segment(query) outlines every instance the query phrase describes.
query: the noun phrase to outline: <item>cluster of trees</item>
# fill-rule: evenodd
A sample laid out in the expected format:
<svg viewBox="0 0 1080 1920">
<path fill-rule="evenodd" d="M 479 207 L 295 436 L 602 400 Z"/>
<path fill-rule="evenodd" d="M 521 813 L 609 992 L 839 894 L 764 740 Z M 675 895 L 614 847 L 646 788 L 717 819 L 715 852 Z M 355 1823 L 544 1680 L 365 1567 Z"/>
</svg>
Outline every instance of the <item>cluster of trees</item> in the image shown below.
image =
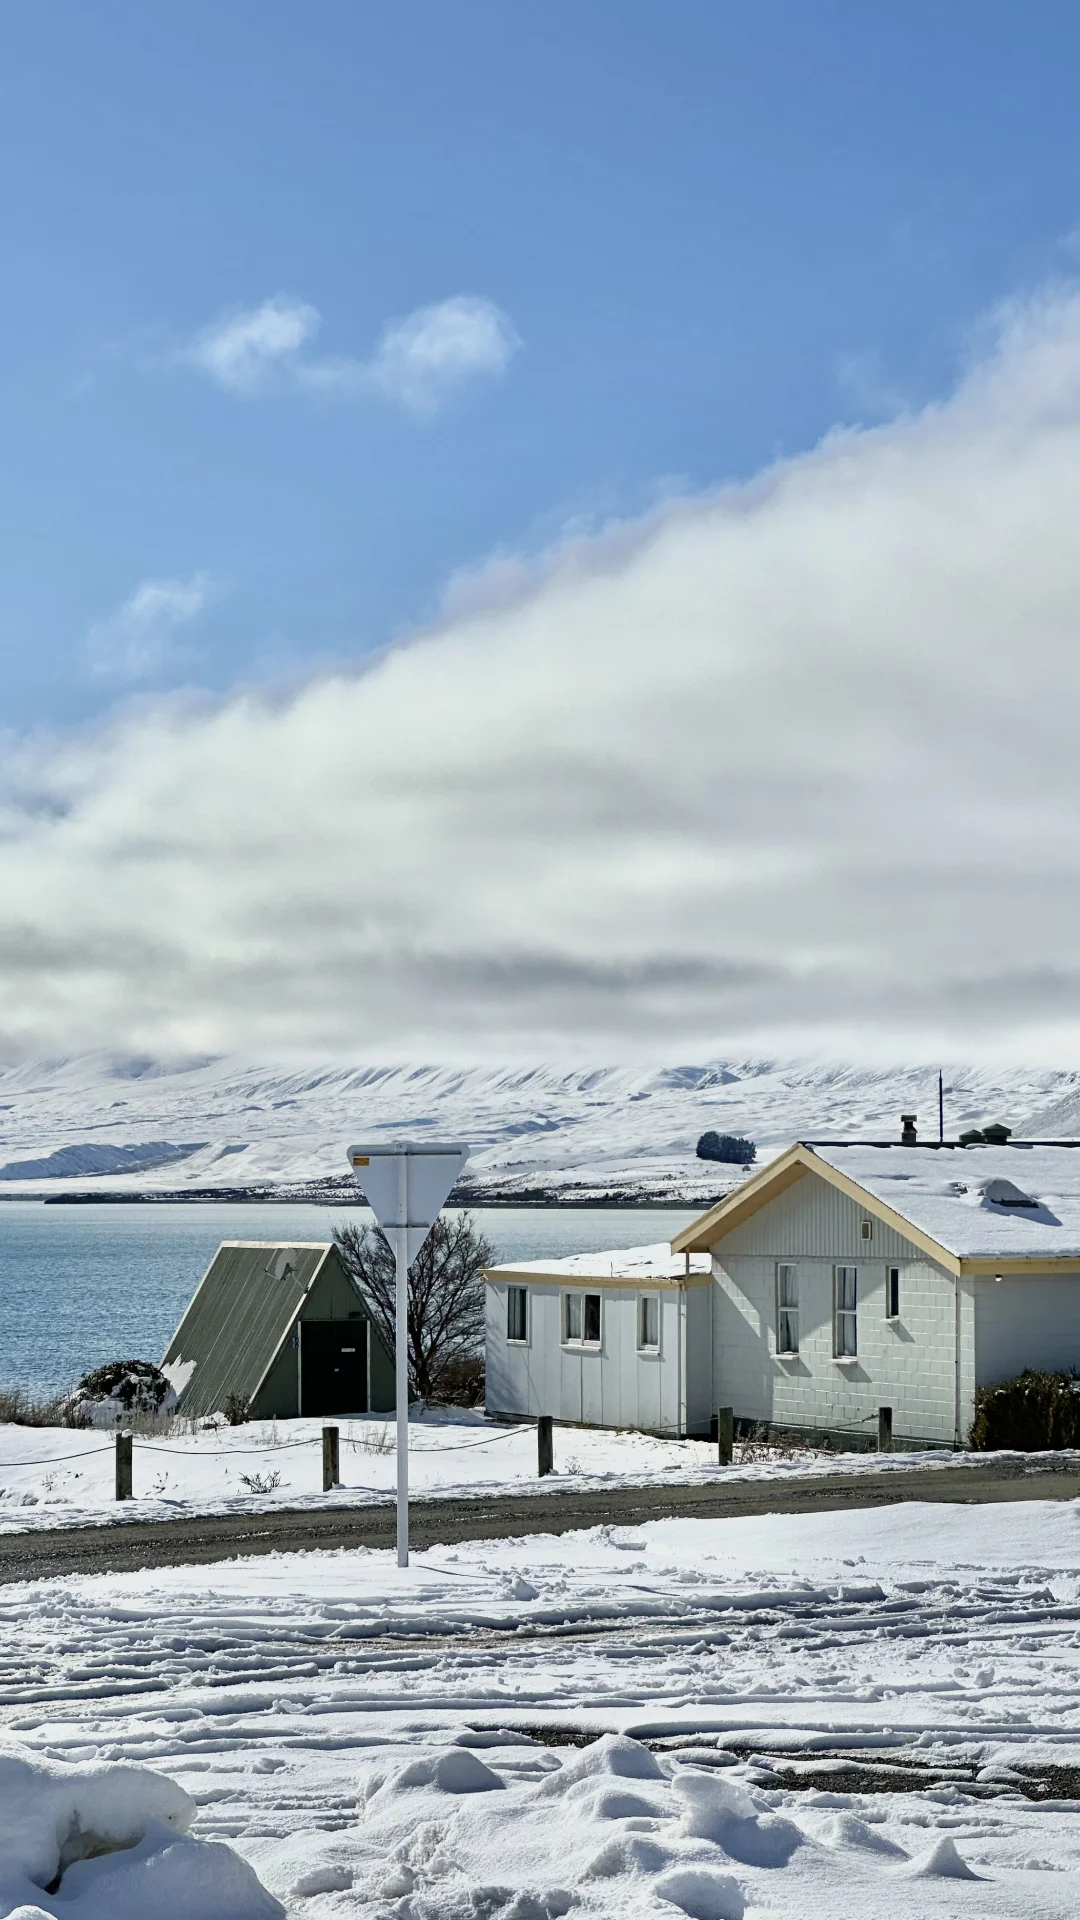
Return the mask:
<svg viewBox="0 0 1080 1920">
<path fill-rule="evenodd" d="M 756 1145 L 751 1139 L 710 1130 L 702 1134 L 698 1141 L 696 1151 L 697 1157 L 706 1160 L 745 1165 L 751 1165 L 756 1158 Z"/>
</svg>

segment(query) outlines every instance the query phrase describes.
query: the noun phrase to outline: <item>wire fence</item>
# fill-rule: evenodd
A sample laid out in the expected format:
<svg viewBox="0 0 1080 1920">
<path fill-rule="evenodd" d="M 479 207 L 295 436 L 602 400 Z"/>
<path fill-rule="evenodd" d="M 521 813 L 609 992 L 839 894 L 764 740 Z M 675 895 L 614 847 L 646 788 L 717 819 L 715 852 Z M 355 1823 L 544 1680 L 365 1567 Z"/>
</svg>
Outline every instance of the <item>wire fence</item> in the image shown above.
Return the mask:
<svg viewBox="0 0 1080 1920">
<path fill-rule="evenodd" d="M 16 1460 L 0 1460 L 0 1471 L 27 1468 L 50 1468 L 117 1452 L 117 1498 L 129 1497 L 132 1448 L 175 1460 L 229 1461 L 253 1456 L 266 1457 L 300 1449 L 322 1449 L 324 1462 L 323 1491 L 344 1490 L 382 1497 L 388 1490 L 351 1485 L 347 1490 L 337 1478 L 328 1479 L 327 1435 L 335 1435 L 332 1447 L 391 1456 L 396 1452 L 393 1427 L 387 1421 L 373 1446 L 366 1435 L 331 1427 L 294 1439 L 272 1438 L 254 1445 L 213 1444 L 220 1429 L 189 1442 L 144 1439 L 121 1428 L 108 1439 L 67 1453 Z M 815 1432 L 770 1426 L 747 1433 L 745 1421 L 733 1444 L 742 1450 L 762 1448 L 780 1454 L 797 1450 L 826 1456 L 841 1450 L 836 1443 L 848 1437 L 861 1443 L 857 1451 L 873 1452 L 873 1441 L 866 1429 L 879 1419 L 876 1410 L 853 1423 Z M 446 1443 L 415 1433 L 410 1435 L 409 1454 L 413 1459 L 487 1448 L 534 1432 L 531 1422 L 519 1421 L 480 1438 Z M 885 1457 L 915 1450 L 951 1451 L 951 1443 L 938 1438 L 905 1433 L 892 1436 Z M 127 1444 L 127 1493 L 121 1494 L 121 1442 Z M 687 1439 L 677 1428 L 651 1430 L 651 1437 Z M 552 1469 L 551 1454 L 545 1467 L 541 1444 L 538 1471 L 541 1476 Z M 743 1465 L 729 1454 L 721 1457 L 720 1465 Z M 588 1473 L 572 1461 L 570 1470 Z M 715 1434 L 706 1444 L 717 1445 Z"/>
</svg>

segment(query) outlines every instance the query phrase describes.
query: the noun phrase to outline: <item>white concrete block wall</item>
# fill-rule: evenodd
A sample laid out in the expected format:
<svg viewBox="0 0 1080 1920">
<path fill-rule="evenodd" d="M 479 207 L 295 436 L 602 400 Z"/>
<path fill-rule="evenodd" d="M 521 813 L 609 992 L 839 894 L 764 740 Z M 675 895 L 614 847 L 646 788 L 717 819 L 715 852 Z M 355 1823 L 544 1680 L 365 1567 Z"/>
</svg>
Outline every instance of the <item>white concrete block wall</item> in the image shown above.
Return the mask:
<svg viewBox="0 0 1080 1920">
<path fill-rule="evenodd" d="M 993 1385 L 1012 1377 L 1026 1367 L 1058 1372 L 1080 1367 L 1080 1274 L 1070 1275 L 1004 1275 L 999 1283 L 991 1276 L 980 1276 L 975 1282 L 975 1373 L 978 1386 Z"/>
<path fill-rule="evenodd" d="M 686 1401 L 682 1289 L 657 1290 L 660 1303 L 660 1347 L 658 1355 L 637 1350 L 638 1301 L 640 1289 L 582 1286 L 580 1290 L 601 1292 L 601 1345 L 599 1351 L 562 1344 L 561 1285 L 502 1282 L 487 1282 L 486 1321 L 487 1411 L 534 1417 L 549 1413 L 560 1421 L 671 1432 L 681 1431 Z M 710 1394 L 708 1329 L 709 1288 L 689 1289 L 701 1299 L 696 1307 L 694 1405 L 700 1402 L 706 1432 Z M 523 1345 L 506 1340 L 508 1285 L 526 1284 L 528 1296 L 528 1339 Z"/>
<path fill-rule="evenodd" d="M 714 1254 L 714 1377 L 717 1400 L 734 1406 L 737 1416 L 805 1427 L 847 1427 L 871 1437 L 875 1433 L 878 1406 L 892 1406 L 895 1437 L 951 1442 L 955 1423 L 955 1302 L 953 1278 L 895 1231 L 874 1219 L 870 1241 L 863 1240 L 860 1222 L 869 1217 L 856 1202 L 809 1174 L 718 1244 Z M 833 1355 L 834 1266 L 840 1262 L 856 1266 L 858 1277 L 858 1356 L 841 1363 Z M 776 1339 L 776 1266 L 781 1259 L 796 1265 L 799 1287 L 800 1351 L 796 1358 L 779 1357 Z M 973 1411 L 973 1285 L 961 1281 L 961 1433 L 966 1435 Z M 900 1315 L 895 1322 L 886 1318 L 886 1266 L 900 1266 Z"/>
</svg>

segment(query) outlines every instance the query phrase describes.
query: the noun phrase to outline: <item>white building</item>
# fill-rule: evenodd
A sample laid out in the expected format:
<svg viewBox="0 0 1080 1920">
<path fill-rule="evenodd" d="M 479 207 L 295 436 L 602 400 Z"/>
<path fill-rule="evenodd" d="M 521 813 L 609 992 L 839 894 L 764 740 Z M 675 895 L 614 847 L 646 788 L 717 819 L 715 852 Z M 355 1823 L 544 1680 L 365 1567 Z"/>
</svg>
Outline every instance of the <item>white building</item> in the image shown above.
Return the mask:
<svg viewBox="0 0 1080 1920">
<path fill-rule="evenodd" d="M 976 1389 L 1011 1377 L 1024 1368 L 1080 1369 L 1080 1148 L 1017 1142 L 1011 1145 L 929 1146 L 800 1143 L 754 1175 L 681 1233 L 665 1248 L 491 1270 L 488 1305 L 488 1406 L 498 1412 L 689 1433 L 707 1432 L 717 1406 L 732 1406 L 737 1419 L 808 1432 L 875 1434 L 879 1407 L 891 1407 L 896 1439 L 953 1444 L 969 1432 Z M 657 1344 L 641 1344 L 655 1325 Z"/>
<path fill-rule="evenodd" d="M 486 1401 L 489 1414 L 552 1415 L 563 1421 L 673 1434 L 708 1433 L 712 1401 L 712 1273 L 708 1254 L 674 1255 L 666 1242 L 655 1246 L 494 1268 L 487 1272 Z"/>
</svg>

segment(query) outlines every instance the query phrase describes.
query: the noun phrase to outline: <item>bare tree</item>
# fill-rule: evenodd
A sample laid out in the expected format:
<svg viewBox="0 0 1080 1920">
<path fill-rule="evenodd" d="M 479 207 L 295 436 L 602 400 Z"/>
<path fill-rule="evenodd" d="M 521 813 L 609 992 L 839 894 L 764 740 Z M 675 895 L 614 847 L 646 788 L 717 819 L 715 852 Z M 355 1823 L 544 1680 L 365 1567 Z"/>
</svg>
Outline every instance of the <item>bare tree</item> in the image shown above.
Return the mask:
<svg viewBox="0 0 1080 1920">
<path fill-rule="evenodd" d="M 481 1350 L 484 1321 L 484 1269 L 493 1263 L 495 1251 L 469 1213 L 440 1214 L 408 1274 L 408 1361 L 410 1397 L 436 1399 L 462 1371 L 462 1363 L 474 1360 Z M 373 1318 L 391 1354 L 395 1349 L 396 1269 L 393 1248 L 379 1227 L 349 1225 L 334 1230 L 334 1242 L 346 1267 L 363 1294 Z"/>
</svg>

